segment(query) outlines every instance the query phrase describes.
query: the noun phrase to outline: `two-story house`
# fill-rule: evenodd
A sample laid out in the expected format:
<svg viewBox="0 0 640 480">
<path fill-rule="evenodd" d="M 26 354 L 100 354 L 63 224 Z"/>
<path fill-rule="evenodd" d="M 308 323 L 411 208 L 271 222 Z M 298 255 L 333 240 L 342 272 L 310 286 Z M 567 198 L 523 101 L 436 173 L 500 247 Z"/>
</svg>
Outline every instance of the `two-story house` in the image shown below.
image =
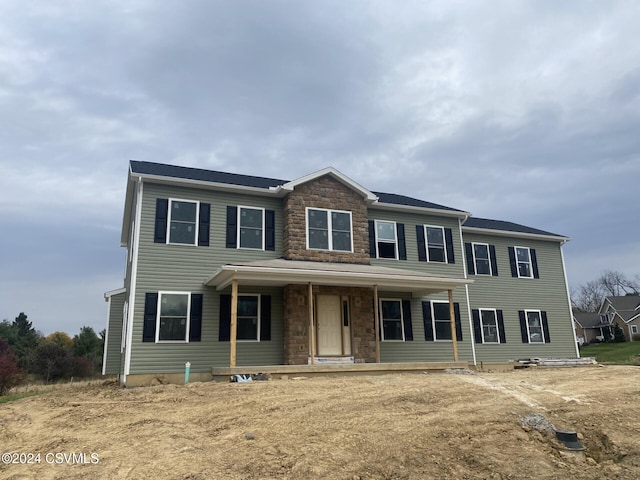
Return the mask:
<svg viewBox="0 0 640 480">
<path fill-rule="evenodd" d="M 280 365 L 314 365 L 333 362 L 383 365 L 459 361 L 471 365 L 512 362 L 521 357 L 578 357 L 571 315 L 562 250 L 566 237 L 507 222 L 474 218 L 468 212 L 400 195 L 372 192 L 332 167 L 289 181 L 153 163 L 132 161 L 128 176 L 121 241 L 127 249 L 124 287 L 104 294 L 109 305 L 103 374 L 117 374 L 124 385 L 141 385 L 161 375 L 168 381 L 181 382 L 186 362 L 191 364 L 191 379 L 211 379 L 213 369 L 223 367 L 260 367 Z"/>
</svg>

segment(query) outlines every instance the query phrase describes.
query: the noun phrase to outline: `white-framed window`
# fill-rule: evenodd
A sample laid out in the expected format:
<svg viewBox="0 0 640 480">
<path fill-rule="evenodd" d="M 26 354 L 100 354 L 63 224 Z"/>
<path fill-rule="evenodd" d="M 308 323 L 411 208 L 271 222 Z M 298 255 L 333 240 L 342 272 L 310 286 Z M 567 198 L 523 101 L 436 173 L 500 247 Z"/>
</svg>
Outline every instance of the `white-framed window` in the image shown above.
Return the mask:
<svg viewBox="0 0 640 480">
<path fill-rule="evenodd" d="M 497 313 L 495 309 L 479 309 L 481 325 L 482 339 L 483 343 L 500 343 L 499 330 L 497 320 Z"/>
<path fill-rule="evenodd" d="M 440 340 L 451 341 L 452 339 L 450 313 L 449 303 L 445 301 L 431 301 L 431 316 L 434 335 L 434 340 L 438 341 Z"/>
<path fill-rule="evenodd" d="M 537 310 L 525 310 L 526 321 L 528 333 L 529 343 L 545 343 L 544 329 L 543 328 L 541 311 Z"/>
<path fill-rule="evenodd" d="M 424 225 L 425 234 L 427 261 L 432 262 L 436 262 L 447 263 L 447 256 L 445 234 L 444 227 Z"/>
<path fill-rule="evenodd" d="M 375 220 L 376 258 L 394 259 L 398 259 L 398 244 L 396 222 L 394 221 L 389 221 Z"/>
<path fill-rule="evenodd" d="M 197 245 L 198 235 L 199 201 L 195 201 L 178 199 L 169 199 L 169 209 L 167 225 L 168 230 L 167 243 L 172 244 L 193 245 Z"/>
<path fill-rule="evenodd" d="M 237 330 L 236 339 L 239 341 L 260 341 L 260 294 L 243 294 L 238 296 L 237 315 Z"/>
<path fill-rule="evenodd" d="M 191 293 L 166 291 L 167 292 L 158 292 L 158 305 L 156 321 L 156 342 L 187 342 L 189 338 L 189 323 L 191 303 Z"/>
<path fill-rule="evenodd" d="M 387 341 L 393 340 L 398 341 L 404 341 L 405 339 L 402 303 L 401 299 L 380 299 L 380 313 L 382 340 Z"/>
<path fill-rule="evenodd" d="M 489 245 L 485 243 L 472 243 L 475 269 L 475 275 L 492 275 L 490 256 L 490 252 Z"/>
<path fill-rule="evenodd" d="M 520 278 L 533 278 L 533 272 L 530 251 L 529 247 L 518 247 L 514 247 L 515 253 L 518 276 Z"/>
<path fill-rule="evenodd" d="M 238 206 L 238 227 L 237 247 L 242 248 L 264 250 L 265 234 L 265 208 Z"/>
<path fill-rule="evenodd" d="M 638 334 L 638 326 L 636 325 L 631 325 L 631 334 L 634 335 Z"/>
<path fill-rule="evenodd" d="M 307 248 L 311 249 L 353 252 L 352 233 L 352 215 L 350 211 L 343 211 L 314 208 L 306 208 L 307 220 Z"/>
</svg>

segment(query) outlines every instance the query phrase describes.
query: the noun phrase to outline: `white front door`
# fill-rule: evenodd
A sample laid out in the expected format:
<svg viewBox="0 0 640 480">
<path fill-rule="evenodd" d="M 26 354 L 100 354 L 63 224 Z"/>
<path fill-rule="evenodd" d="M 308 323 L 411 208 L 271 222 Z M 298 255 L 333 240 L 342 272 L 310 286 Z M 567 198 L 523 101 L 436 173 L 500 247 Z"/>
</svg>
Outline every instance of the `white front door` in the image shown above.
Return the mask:
<svg viewBox="0 0 640 480">
<path fill-rule="evenodd" d="M 341 296 L 327 295 L 317 295 L 317 337 L 318 355 L 342 355 L 342 346 L 343 342 L 342 337 Z"/>
</svg>

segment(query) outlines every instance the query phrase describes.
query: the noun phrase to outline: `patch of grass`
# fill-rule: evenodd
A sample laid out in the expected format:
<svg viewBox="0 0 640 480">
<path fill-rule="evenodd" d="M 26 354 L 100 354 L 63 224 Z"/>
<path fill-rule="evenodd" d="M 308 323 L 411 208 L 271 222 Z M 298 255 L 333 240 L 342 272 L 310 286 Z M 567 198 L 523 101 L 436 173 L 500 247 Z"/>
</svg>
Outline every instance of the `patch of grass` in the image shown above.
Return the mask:
<svg viewBox="0 0 640 480">
<path fill-rule="evenodd" d="M 640 342 L 625 342 L 623 343 L 604 343 L 585 346 L 580 349 L 580 355 L 583 357 L 595 357 L 598 363 L 628 365 L 640 365 Z"/>
<path fill-rule="evenodd" d="M 42 392 L 34 391 L 29 392 L 19 393 L 3 396 L 0 396 L 0 404 L 6 403 L 24 398 L 33 396 L 37 395 Z"/>
</svg>

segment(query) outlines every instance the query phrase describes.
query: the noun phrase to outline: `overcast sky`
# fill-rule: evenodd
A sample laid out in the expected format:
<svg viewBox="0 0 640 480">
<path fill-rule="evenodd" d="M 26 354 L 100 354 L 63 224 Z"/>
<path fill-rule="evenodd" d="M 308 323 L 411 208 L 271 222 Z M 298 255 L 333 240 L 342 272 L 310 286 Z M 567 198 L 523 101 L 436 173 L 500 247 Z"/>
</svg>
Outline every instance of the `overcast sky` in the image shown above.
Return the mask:
<svg viewBox="0 0 640 480">
<path fill-rule="evenodd" d="M 564 248 L 570 284 L 576 287 L 609 268 L 634 276 L 640 272 L 640 2 L 632 1 L 286 1 L 53 1 L 3 0 L 0 4 L 0 319 L 13 320 L 22 310 L 44 334 L 59 330 L 74 334 L 85 324 L 101 331 L 107 321 L 103 292 L 122 287 L 126 252 L 119 245 L 128 161 L 133 159 L 292 179 L 331 165 L 372 190 L 399 193 L 473 212 L 475 216 L 513 221 L 573 238 Z"/>
</svg>

